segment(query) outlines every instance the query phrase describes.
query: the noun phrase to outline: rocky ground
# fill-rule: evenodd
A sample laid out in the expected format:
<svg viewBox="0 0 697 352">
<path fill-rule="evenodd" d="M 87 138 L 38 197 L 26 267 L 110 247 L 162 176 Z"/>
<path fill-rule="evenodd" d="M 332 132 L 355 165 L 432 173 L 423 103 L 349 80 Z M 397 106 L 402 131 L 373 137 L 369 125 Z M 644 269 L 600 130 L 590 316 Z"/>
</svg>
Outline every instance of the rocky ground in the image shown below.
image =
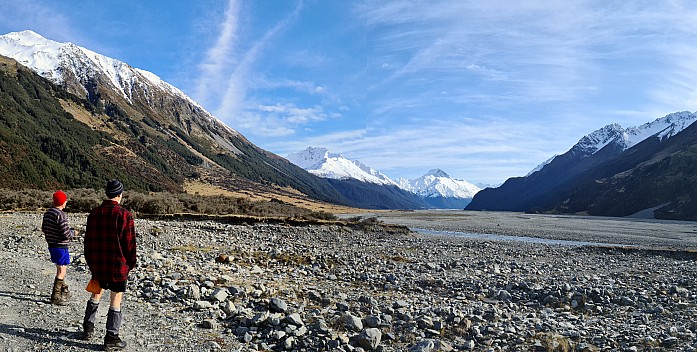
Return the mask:
<svg viewBox="0 0 697 352">
<path fill-rule="evenodd" d="M 123 307 L 124 319 L 121 335 L 128 343 L 127 351 L 486 351 L 697 351 L 697 254 L 688 250 L 665 250 L 641 244 L 632 248 L 552 246 L 528 243 L 473 240 L 452 236 L 389 233 L 376 229 L 366 232 L 333 225 L 294 226 L 263 224 L 235 225 L 212 221 L 169 221 L 135 220 L 139 236 L 139 267 L 132 273 Z M 4 351 L 99 351 L 101 339 L 86 341 L 78 339 L 87 295 L 83 288 L 89 279 L 79 239 L 71 248 L 75 262 L 69 266 L 68 282 L 74 295 L 69 306 L 58 307 L 47 304 L 55 270 L 50 262 L 40 228 L 41 213 L 6 213 L 0 215 L 0 309 L 0 348 Z M 103 333 L 108 301 L 103 297 L 97 323 Z M 84 228 L 85 214 L 68 214 L 73 227 Z M 493 222 L 481 221 L 478 227 L 489 233 L 496 227 Z M 578 234 L 589 228 L 579 222 Z M 477 222 L 474 215 L 467 222 Z"/>
</svg>

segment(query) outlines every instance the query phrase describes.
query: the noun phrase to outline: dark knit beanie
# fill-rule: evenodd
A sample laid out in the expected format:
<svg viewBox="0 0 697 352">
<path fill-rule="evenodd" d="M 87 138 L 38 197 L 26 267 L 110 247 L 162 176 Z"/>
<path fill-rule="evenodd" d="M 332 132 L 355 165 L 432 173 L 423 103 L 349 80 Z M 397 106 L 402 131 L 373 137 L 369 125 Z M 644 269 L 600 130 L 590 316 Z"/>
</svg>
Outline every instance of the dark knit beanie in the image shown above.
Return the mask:
<svg viewBox="0 0 697 352">
<path fill-rule="evenodd" d="M 106 196 L 110 199 L 114 198 L 121 194 L 123 192 L 124 188 L 123 184 L 117 179 L 112 179 L 107 182 L 106 189 Z"/>
</svg>

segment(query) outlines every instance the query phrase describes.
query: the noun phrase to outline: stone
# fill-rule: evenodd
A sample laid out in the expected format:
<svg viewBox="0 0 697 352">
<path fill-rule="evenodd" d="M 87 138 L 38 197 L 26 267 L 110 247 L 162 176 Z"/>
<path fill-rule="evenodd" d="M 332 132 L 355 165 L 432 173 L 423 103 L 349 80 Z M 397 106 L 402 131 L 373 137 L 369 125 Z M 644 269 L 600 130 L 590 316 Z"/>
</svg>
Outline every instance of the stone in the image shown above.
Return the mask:
<svg viewBox="0 0 697 352">
<path fill-rule="evenodd" d="M 362 330 L 363 330 L 363 324 L 360 318 L 356 317 L 349 313 L 345 313 L 340 318 L 341 322 L 344 326 L 346 328 L 350 331 L 353 331 L 358 332 Z"/>
<path fill-rule="evenodd" d="M 408 352 L 430 352 L 434 351 L 436 347 L 436 342 L 433 340 L 429 339 L 418 342 L 418 343 L 410 348 Z"/>
<path fill-rule="evenodd" d="M 303 320 L 302 319 L 298 313 L 292 313 L 294 314 L 287 315 L 283 320 L 284 322 L 297 326 L 303 326 L 304 324 Z"/>
<path fill-rule="evenodd" d="M 277 298 L 272 298 L 269 303 L 269 310 L 272 312 L 280 313 L 284 313 L 286 312 L 288 308 L 287 304 L 284 300 Z"/>
<path fill-rule="evenodd" d="M 369 328 L 364 330 L 359 334 L 355 340 L 355 346 L 371 351 L 376 350 L 381 341 L 382 334 L 380 329 L 374 328 Z"/>
<path fill-rule="evenodd" d="M 210 300 L 217 302 L 222 302 L 226 300 L 229 295 L 227 289 L 220 288 L 216 288 L 213 292 L 210 297 Z"/>
<path fill-rule="evenodd" d="M 194 284 L 192 284 L 185 287 L 184 290 L 183 296 L 185 299 L 200 300 L 201 296 L 201 291 L 199 286 Z"/>
<path fill-rule="evenodd" d="M 217 321 L 214 319 L 204 319 L 201 324 L 202 327 L 206 329 L 216 329 L 217 327 Z"/>
<path fill-rule="evenodd" d="M 365 327 L 372 328 L 377 328 L 382 324 L 382 320 L 378 316 L 370 315 L 363 319 L 363 323 Z"/>
<path fill-rule="evenodd" d="M 211 303 L 208 301 L 195 301 L 193 305 L 193 309 L 198 310 L 202 310 L 209 309 L 213 307 Z"/>
</svg>

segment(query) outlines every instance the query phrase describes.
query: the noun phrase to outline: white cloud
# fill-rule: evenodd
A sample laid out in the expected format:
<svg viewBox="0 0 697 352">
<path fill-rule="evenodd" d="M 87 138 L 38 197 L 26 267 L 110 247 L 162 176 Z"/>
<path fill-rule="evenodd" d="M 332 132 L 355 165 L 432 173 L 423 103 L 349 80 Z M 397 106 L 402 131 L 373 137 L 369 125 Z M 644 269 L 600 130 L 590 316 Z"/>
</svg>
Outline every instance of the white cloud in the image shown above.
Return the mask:
<svg viewBox="0 0 697 352">
<path fill-rule="evenodd" d="M 267 116 L 272 117 L 279 121 L 284 121 L 293 124 L 304 124 L 310 122 L 314 122 L 327 120 L 329 117 L 323 110 L 321 106 L 316 105 L 310 108 L 299 108 L 293 104 L 277 104 L 275 105 L 259 105 L 257 108 L 258 111 L 266 114 Z"/>
<path fill-rule="evenodd" d="M 204 60 L 199 66 L 200 74 L 195 92 L 195 98 L 201 103 L 205 105 L 210 104 L 208 101 L 219 91 L 224 88 L 221 78 L 227 76 L 229 69 L 232 65 L 234 60 L 234 46 L 237 35 L 239 19 L 239 4 L 237 0 L 229 0 L 223 21 L 220 26 L 216 41 L 207 51 Z"/>
<path fill-rule="evenodd" d="M 79 33 L 75 31 L 68 18 L 53 8 L 53 4 L 42 1 L 34 0 L 26 0 L 22 1 L 0 1 L 0 27 L 12 28 L 12 31 L 32 30 L 50 39 L 58 41 L 66 41 L 81 42 L 80 38 L 84 38 Z"/>
</svg>

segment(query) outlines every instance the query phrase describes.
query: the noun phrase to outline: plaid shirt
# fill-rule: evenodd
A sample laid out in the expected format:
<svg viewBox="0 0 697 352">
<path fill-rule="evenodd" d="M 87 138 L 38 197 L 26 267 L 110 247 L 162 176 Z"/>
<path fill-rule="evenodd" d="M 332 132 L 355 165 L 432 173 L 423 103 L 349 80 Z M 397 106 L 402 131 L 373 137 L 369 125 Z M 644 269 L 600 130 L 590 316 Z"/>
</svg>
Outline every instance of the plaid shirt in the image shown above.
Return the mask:
<svg viewBox="0 0 697 352">
<path fill-rule="evenodd" d="M 119 282 L 127 280 L 128 274 L 136 265 L 136 233 L 133 218 L 130 212 L 114 201 L 106 200 L 98 207 L 94 208 L 88 217 L 84 242 L 84 254 L 93 278 L 98 281 Z"/>
</svg>

